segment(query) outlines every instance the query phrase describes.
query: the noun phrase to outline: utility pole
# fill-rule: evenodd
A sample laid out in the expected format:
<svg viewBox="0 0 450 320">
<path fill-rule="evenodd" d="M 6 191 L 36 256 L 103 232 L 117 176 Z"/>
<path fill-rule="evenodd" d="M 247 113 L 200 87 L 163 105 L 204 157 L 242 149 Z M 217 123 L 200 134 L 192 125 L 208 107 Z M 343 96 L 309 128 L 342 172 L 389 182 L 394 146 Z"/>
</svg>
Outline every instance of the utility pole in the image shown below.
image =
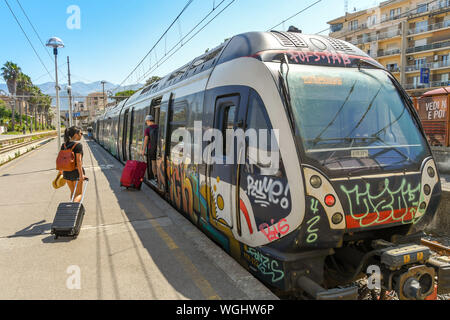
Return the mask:
<svg viewBox="0 0 450 320">
<path fill-rule="evenodd" d="M 107 105 L 105 94 L 105 87 L 106 81 L 101 81 L 101 83 L 103 87 L 103 109 L 106 109 L 106 103 Z"/>
<path fill-rule="evenodd" d="M 67 89 L 69 101 L 69 127 L 72 127 L 73 125 L 73 114 L 72 105 L 71 88 L 71 84 L 70 71 L 70 67 L 69 56 L 67 56 L 68 74 L 68 85 Z"/>
</svg>

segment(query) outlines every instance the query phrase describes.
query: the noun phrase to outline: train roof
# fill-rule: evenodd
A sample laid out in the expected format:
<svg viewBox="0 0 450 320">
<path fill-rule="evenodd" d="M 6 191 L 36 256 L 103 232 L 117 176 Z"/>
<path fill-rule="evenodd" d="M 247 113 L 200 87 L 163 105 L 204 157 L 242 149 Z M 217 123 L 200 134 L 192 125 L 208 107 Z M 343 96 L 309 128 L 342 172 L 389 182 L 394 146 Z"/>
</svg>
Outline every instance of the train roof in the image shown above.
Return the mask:
<svg viewBox="0 0 450 320">
<path fill-rule="evenodd" d="M 249 32 L 237 35 L 225 41 L 214 49 L 208 51 L 192 60 L 188 63 L 168 74 L 160 80 L 142 88 L 132 95 L 125 103 L 129 105 L 148 96 L 152 96 L 163 89 L 185 80 L 199 73 L 210 69 L 219 64 L 241 57 L 253 57 L 258 53 L 271 50 L 274 51 L 295 51 L 326 52 L 356 56 L 372 60 L 373 63 L 383 67 L 364 52 L 355 46 L 345 41 L 321 35 L 309 35 L 297 32 L 269 31 L 271 32 Z"/>
<path fill-rule="evenodd" d="M 148 86 L 137 92 L 130 102 L 141 95 L 148 94 L 152 94 L 176 83 L 191 77 L 196 74 L 207 70 L 219 64 L 241 57 L 250 57 L 260 52 L 270 50 L 295 50 L 317 52 L 322 52 L 327 51 L 333 53 L 347 54 L 371 59 L 367 54 L 355 46 L 347 42 L 337 39 L 325 36 L 317 35 L 310 35 L 294 32 L 271 31 L 269 32 L 250 32 L 237 35 L 227 40 L 223 43 L 215 48 L 198 57 L 167 75 L 160 80 Z"/>
</svg>

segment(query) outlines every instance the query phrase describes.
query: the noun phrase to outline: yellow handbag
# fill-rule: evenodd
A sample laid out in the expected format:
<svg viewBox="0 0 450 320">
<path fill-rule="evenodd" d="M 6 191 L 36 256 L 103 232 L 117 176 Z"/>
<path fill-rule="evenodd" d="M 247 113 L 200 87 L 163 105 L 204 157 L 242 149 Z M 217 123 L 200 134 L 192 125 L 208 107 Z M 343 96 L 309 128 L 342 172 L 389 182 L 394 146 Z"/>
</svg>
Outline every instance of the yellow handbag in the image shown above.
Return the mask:
<svg viewBox="0 0 450 320">
<path fill-rule="evenodd" d="M 63 187 L 66 183 L 66 181 L 61 173 L 58 173 L 57 177 L 55 179 L 52 183 L 53 188 L 56 189 Z"/>
</svg>

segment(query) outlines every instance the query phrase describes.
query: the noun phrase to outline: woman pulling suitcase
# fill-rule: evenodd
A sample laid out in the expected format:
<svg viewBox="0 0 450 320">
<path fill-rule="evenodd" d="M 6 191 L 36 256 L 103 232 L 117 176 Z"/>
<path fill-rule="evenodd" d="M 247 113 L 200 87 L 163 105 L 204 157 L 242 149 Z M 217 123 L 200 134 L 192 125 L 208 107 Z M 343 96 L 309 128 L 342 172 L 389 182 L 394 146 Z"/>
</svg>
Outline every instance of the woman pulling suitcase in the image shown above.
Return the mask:
<svg viewBox="0 0 450 320">
<path fill-rule="evenodd" d="M 70 166 L 65 163 L 61 164 L 63 162 L 62 157 L 65 161 L 69 161 L 59 154 L 57 161 L 57 168 L 58 166 L 58 160 L 60 161 L 60 173 L 61 171 L 65 180 L 66 180 L 70 190 L 70 199 L 74 198 L 73 202 L 80 202 L 82 198 L 83 184 L 84 180 L 86 180 L 84 168 L 82 167 L 83 163 L 83 149 L 82 144 L 77 141 L 81 140 L 83 134 L 80 127 L 75 126 L 65 129 L 64 138 L 64 143 L 61 147 L 61 151 L 66 153 L 69 158 L 73 153 L 74 158 Z M 75 196 L 73 196 L 75 191 Z"/>
<path fill-rule="evenodd" d="M 60 203 L 57 210 L 51 229 L 51 233 L 54 234 L 56 239 L 60 236 L 70 236 L 76 238 L 81 230 L 81 226 L 85 212 L 85 209 L 82 203 L 83 199 L 83 194 L 86 192 L 88 180 L 85 176 L 85 172 L 82 166 L 83 154 L 82 144 L 78 142 L 81 140 L 82 134 L 80 127 L 73 126 L 65 130 L 64 137 L 64 142 L 56 160 L 56 168 L 62 174 L 68 185 L 71 193 L 71 202 Z M 86 185 L 83 192 L 83 184 Z"/>
</svg>

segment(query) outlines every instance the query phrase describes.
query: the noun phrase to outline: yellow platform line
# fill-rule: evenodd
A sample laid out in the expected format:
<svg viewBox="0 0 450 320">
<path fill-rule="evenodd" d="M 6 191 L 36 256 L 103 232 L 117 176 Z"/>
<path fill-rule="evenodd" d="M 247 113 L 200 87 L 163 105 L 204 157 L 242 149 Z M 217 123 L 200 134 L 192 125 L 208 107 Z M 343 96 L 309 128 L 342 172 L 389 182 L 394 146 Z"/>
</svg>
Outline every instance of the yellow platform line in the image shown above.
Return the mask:
<svg viewBox="0 0 450 320">
<path fill-rule="evenodd" d="M 185 270 L 190 276 L 205 298 L 209 300 L 221 300 L 221 298 L 212 287 L 208 280 L 204 278 L 192 262 L 183 252 L 169 235 L 154 218 L 150 211 L 137 199 L 136 195 L 130 192 L 129 194 L 132 196 L 139 209 L 149 220 L 151 224 L 157 232 L 160 238 L 163 240 L 175 257 L 181 264 Z M 104 149 L 97 153 L 105 160 L 107 160 L 104 154 L 103 155 Z M 120 180 L 120 177 L 116 170 L 111 170 L 112 173 Z M 115 157 L 114 160 L 119 161 Z M 161 201 L 165 201 L 162 198 Z M 91 154 L 92 150 L 90 150 Z"/>
</svg>

